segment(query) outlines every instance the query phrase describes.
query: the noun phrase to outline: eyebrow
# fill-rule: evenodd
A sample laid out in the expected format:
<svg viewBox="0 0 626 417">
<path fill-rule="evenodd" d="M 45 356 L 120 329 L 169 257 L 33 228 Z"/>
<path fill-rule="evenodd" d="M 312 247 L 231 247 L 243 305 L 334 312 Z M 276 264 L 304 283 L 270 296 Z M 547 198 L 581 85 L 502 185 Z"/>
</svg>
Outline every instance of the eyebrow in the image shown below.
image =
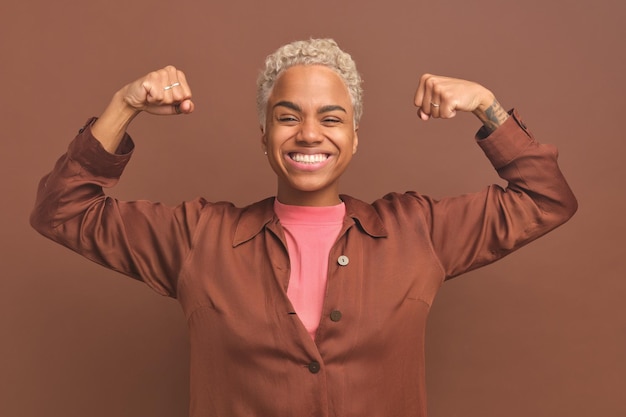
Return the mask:
<svg viewBox="0 0 626 417">
<path fill-rule="evenodd" d="M 302 110 L 298 105 L 292 102 L 288 101 L 278 101 L 273 107 L 274 109 L 278 107 L 285 107 L 291 109 L 295 111 L 301 112 Z"/>
<path fill-rule="evenodd" d="M 321 114 L 333 111 L 341 111 L 347 113 L 346 109 L 341 106 L 337 105 L 326 105 L 317 110 L 317 114 Z M 301 107 L 294 103 L 290 101 L 280 101 L 274 104 L 273 108 L 280 107 L 285 107 L 291 109 L 295 111 L 302 112 Z"/>
<path fill-rule="evenodd" d="M 345 113 L 347 113 L 346 108 L 345 110 L 342 106 L 336 105 L 327 105 L 322 107 L 318 110 L 318 114 L 327 113 L 327 112 L 336 111 L 341 111 Z"/>
</svg>

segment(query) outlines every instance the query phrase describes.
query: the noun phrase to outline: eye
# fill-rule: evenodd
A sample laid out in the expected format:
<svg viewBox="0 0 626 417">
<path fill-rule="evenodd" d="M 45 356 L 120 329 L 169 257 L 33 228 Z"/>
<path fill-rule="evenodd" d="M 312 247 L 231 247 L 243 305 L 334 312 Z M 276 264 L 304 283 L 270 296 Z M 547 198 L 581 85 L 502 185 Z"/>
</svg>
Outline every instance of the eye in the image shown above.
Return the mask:
<svg viewBox="0 0 626 417">
<path fill-rule="evenodd" d="M 277 116 L 277 120 L 282 123 L 291 124 L 297 123 L 299 121 L 298 120 L 295 116 L 291 115 L 280 115 L 282 116 Z"/>
<path fill-rule="evenodd" d="M 342 119 L 332 116 L 327 116 L 322 119 L 322 123 L 325 125 L 330 126 L 336 125 L 342 123 Z"/>
</svg>

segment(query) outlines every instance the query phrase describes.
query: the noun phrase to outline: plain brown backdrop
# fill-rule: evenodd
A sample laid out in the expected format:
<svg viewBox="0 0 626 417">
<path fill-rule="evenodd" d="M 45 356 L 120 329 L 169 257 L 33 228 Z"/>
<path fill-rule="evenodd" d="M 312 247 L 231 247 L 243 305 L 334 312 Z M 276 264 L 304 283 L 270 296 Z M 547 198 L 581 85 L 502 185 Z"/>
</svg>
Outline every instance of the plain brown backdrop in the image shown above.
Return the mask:
<svg viewBox="0 0 626 417">
<path fill-rule="evenodd" d="M 333 37 L 353 55 L 365 79 L 365 114 L 360 128 L 360 149 L 343 183 L 342 191 L 369 201 L 389 191 L 416 190 L 436 197 L 473 191 L 499 179 L 471 140 L 480 123 L 469 115 L 423 123 L 416 118 L 412 98 L 419 74 L 429 72 L 476 80 L 491 88 L 505 107 L 516 107 L 539 139 L 559 146 L 561 166 L 580 201 L 580 210 L 568 224 L 502 261 L 446 283 L 435 302 L 428 327 L 427 372 L 431 417 L 626 416 L 626 317 L 624 306 L 626 295 L 626 211 L 623 118 L 625 60 L 624 51 L 626 6 L 622 0 L 583 0 L 572 2 L 483 0 L 381 1 L 192 1 L 118 0 L 96 1 L 3 1 L 0 10 L 1 183 L 0 250 L 0 416 L 14 417 L 186 416 L 188 408 L 188 348 L 185 322 L 176 302 L 156 295 L 141 284 L 94 265 L 37 235 L 27 224 L 38 179 L 48 170 L 86 119 L 99 113 L 117 88 L 151 70 L 171 63 L 185 70 L 194 91 L 197 111 L 189 117 L 159 118 L 142 115 L 130 129 L 139 146 L 121 182 L 111 193 L 119 198 L 159 200 L 171 204 L 202 195 L 211 200 L 230 200 L 242 205 L 274 193 L 274 178 L 261 152 L 254 100 L 256 75 L 265 56 L 283 43 L 307 37 Z"/>
</svg>

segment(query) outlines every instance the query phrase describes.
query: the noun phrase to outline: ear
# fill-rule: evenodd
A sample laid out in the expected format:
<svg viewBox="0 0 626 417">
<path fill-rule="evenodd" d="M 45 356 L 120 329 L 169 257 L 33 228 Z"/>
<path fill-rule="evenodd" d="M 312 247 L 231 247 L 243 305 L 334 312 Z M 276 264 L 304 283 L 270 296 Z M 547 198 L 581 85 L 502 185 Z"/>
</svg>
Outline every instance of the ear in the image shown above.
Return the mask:
<svg viewBox="0 0 626 417">
<path fill-rule="evenodd" d="M 353 148 L 353 155 L 356 154 L 358 146 L 358 126 L 356 126 L 354 131 Z"/>
<path fill-rule="evenodd" d="M 259 125 L 259 126 L 261 133 L 261 146 L 263 151 L 266 151 L 267 149 L 267 138 L 266 134 L 262 125 Z"/>
</svg>

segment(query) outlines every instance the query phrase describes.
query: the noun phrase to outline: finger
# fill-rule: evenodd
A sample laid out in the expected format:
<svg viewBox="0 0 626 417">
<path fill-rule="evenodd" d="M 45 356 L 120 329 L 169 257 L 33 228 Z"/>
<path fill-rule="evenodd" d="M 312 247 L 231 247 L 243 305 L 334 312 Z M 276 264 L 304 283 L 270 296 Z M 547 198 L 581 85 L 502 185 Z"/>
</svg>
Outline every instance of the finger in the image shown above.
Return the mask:
<svg viewBox="0 0 626 417">
<path fill-rule="evenodd" d="M 431 111 L 431 117 L 436 118 L 437 118 L 441 117 L 442 99 L 440 95 L 437 92 L 433 91 L 431 95 L 429 103 Z"/>
<path fill-rule="evenodd" d="M 427 89 L 427 80 L 433 76 L 426 73 L 421 76 L 418 85 L 414 100 L 414 104 L 418 107 L 417 113 L 420 118 L 425 121 L 430 118 L 430 111 L 429 100 L 426 96 L 428 92 Z"/>
<path fill-rule="evenodd" d="M 145 101 L 147 105 L 151 105 L 153 103 L 161 101 L 163 98 L 162 84 L 159 80 L 160 77 L 155 73 L 151 73 L 146 76 L 142 83 L 142 86 L 145 91 L 146 96 Z"/>
<path fill-rule="evenodd" d="M 180 104 L 191 98 L 191 90 L 185 76 L 184 72 L 172 66 L 166 67 L 168 74 L 168 79 L 170 83 L 164 87 L 166 99 L 167 99 L 164 104 L 174 103 L 175 107 L 173 107 L 174 111 L 181 112 L 187 112 L 180 110 L 180 106 L 176 106 L 176 104 Z M 188 106 L 184 106 L 186 110 Z"/>
<path fill-rule="evenodd" d="M 149 97 L 146 110 L 152 114 L 166 115 L 186 113 L 192 113 L 194 106 L 190 100 L 191 94 L 190 90 L 183 72 L 170 65 L 163 68 L 150 74 L 146 78 L 146 88 L 149 89 Z M 189 104 L 184 102 L 189 101 Z"/>
<path fill-rule="evenodd" d="M 192 95 L 191 89 L 189 85 L 185 75 L 183 71 L 177 69 L 177 79 L 180 84 L 177 88 L 177 90 L 180 94 L 179 102 L 187 99 L 191 99 Z"/>
<path fill-rule="evenodd" d="M 147 93 L 146 100 L 149 106 L 160 104 L 170 99 L 168 92 L 170 83 L 167 69 L 164 68 L 159 70 L 154 71 L 147 75 L 143 83 L 143 85 Z"/>
<path fill-rule="evenodd" d="M 441 101 L 441 105 L 439 109 L 439 117 L 443 119 L 447 119 L 455 117 L 457 104 L 456 101 L 450 98 L 446 98 L 442 97 Z"/>
<path fill-rule="evenodd" d="M 444 119 L 448 119 L 452 118 L 456 116 L 456 110 L 451 106 L 447 106 L 442 110 L 440 110 L 440 115 L 439 117 Z"/>
<path fill-rule="evenodd" d="M 195 107 L 194 103 L 190 100 L 188 99 L 178 103 L 176 103 L 171 106 L 172 115 L 173 114 L 177 115 L 182 114 L 188 114 L 192 113 Z"/>
<path fill-rule="evenodd" d="M 418 115 L 422 120 L 426 121 L 430 119 L 430 115 L 423 111 L 421 107 L 418 110 Z"/>
<path fill-rule="evenodd" d="M 163 87 L 164 95 L 164 99 L 163 104 L 167 105 L 181 100 L 176 98 L 178 87 L 180 86 L 180 82 L 178 81 L 177 70 L 174 66 L 170 65 L 164 67 L 162 71 L 164 72 L 163 78 L 166 84 Z"/>
<path fill-rule="evenodd" d="M 423 74 L 418 82 L 418 87 L 417 87 L 414 99 L 414 104 L 417 108 L 422 107 L 424 94 L 424 90 L 425 78 L 429 75 L 427 74 Z"/>
<path fill-rule="evenodd" d="M 439 101 L 436 102 L 440 103 L 438 117 L 444 119 L 448 119 L 454 117 L 456 114 L 457 109 L 459 100 L 458 96 L 455 92 L 455 90 L 449 87 L 454 87 L 453 83 L 451 84 L 449 79 L 440 83 L 436 89 L 436 93 Z"/>
<path fill-rule="evenodd" d="M 427 74 L 422 78 L 424 92 L 422 98 L 421 107 L 422 113 L 428 116 L 428 118 L 421 117 L 424 121 L 431 117 L 434 117 L 433 110 L 437 108 L 433 104 L 434 96 L 433 98 L 434 76 Z"/>
<path fill-rule="evenodd" d="M 151 88 L 148 102 L 153 105 L 169 105 L 176 101 L 177 101 L 176 93 L 176 87 L 180 86 L 180 83 L 177 79 L 177 69 L 173 66 L 169 65 L 150 74 L 147 78 Z"/>
<path fill-rule="evenodd" d="M 171 68 L 174 73 L 174 78 L 171 78 L 173 74 L 170 74 L 170 79 L 175 81 L 170 85 L 168 90 L 172 96 L 173 103 L 171 107 L 173 114 L 188 114 L 193 112 L 194 106 L 193 102 L 191 100 L 191 90 L 185 76 L 184 72 L 178 69 Z"/>
</svg>

